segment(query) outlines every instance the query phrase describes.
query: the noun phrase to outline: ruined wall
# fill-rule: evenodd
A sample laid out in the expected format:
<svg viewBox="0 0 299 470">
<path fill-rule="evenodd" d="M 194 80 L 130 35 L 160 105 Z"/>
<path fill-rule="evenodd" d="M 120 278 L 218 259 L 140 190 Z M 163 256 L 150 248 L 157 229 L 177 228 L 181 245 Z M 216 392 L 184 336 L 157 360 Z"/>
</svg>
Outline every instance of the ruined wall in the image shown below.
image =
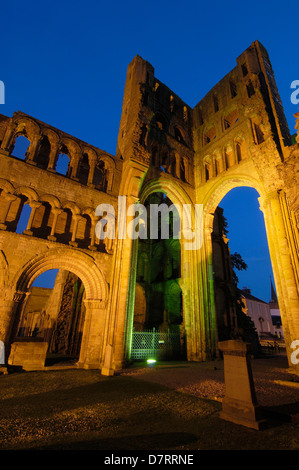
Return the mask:
<svg viewBox="0 0 299 470">
<path fill-rule="evenodd" d="M 298 142 L 292 146 L 268 53 L 257 40 L 237 58 L 236 66 L 192 109 L 156 77 L 153 66 L 137 55 L 128 67 L 115 157 L 21 112 L 16 112 L 11 118 L 0 115 L 0 159 L 1 163 L 0 196 L 0 286 L 5 295 L 0 303 L 0 336 L 8 345 L 13 340 L 20 316 L 21 306 L 34 279 L 46 269 L 58 269 L 71 272 L 82 280 L 85 290 L 85 317 L 79 365 L 83 367 L 102 367 L 108 375 L 123 365 L 130 356 L 138 259 L 138 241 L 126 236 L 109 243 L 97 240 L 94 229 L 98 220 L 94 209 L 101 203 L 109 203 L 115 208 L 117 223 L 122 226 L 117 209 L 118 195 L 126 196 L 127 206 L 139 202 L 143 204 L 153 193 L 163 193 L 180 208 L 187 204 L 194 211 L 195 204 L 203 205 L 203 225 L 196 227 L 193 216 L 189 220 L 188 233 L 196 231 L 196 250 L 188 250 L 188 240 L 181 238 L 181 259 L 180 288 L 182 292 L 182 311 L 189 360 L 205 360 L 216 356 L 218 339 L 216 307 L 227 301 L 215 289 L 213 274 L 213 228 L 215 212 L 222 198 L 233 188 L 241 186 L 253 187 L 258 191 L 260 206 L 263 211 L 280 310 L 288 349 L 299 334 L 298 270 Z M 31 142 L 23 160 L 14 155 L 15 142 L 21 135 Z M 18 221 L 26 204 L 31 208 L 29 220 L 23 233 L 16 233 Z M 58 174 L 59 160 L 66 156 L 70 162 L 64 174 Z"/>
<path fill-rule="evenodd" d="M 107 294 L 107 287 L 111 270 L 111 245 L 95 236 L 95 227 L 99 219 L 95 214 L 95 209 L 99 204 L 108 203 L 117 209 L 117 198 L 119 187 L 122 162 L 114 157 L 50 126 L 20 112 L 16 112 L 11 118 L 2 117 L 0 121 L 1 159 L 0 198 L 0 213 L 1 285 L 4 293 L 0 307 L 2 312 L 0 325 L 1 335 L 8 346 L 17 334 L 23 303 L 28 295 L 30 286 L 37 276 L 48 269 L 60 269 L 73 272 L 83 281 L 87 291 L 86 302 L 89 302 L 87 317 L 95 310 L 106 308 Z M 101 339 L 98 345 L 97 362 L 101 361 L 104 332 L 105 317 L 96 319 L 93 327 Z M 15 156 L 16 141 L 20 136 L 28 138 L 29 145 L 23 159 Z M 69 163 L 65 174 L 60 174 L 58 163 L 62 155 L 67 156 Z M 19 223 L 27 206 L 30 212 L 26 225 L 19 229 Z M 86 354 L 88 339 L 92 336 L 89 330 L 85 349 L 83 362 L 88 362 Z M 97 330 L 97 322 L 102 322 L 101 331 Z M 52 303 L 52 315 L 57 313 Z"/>
</svg>

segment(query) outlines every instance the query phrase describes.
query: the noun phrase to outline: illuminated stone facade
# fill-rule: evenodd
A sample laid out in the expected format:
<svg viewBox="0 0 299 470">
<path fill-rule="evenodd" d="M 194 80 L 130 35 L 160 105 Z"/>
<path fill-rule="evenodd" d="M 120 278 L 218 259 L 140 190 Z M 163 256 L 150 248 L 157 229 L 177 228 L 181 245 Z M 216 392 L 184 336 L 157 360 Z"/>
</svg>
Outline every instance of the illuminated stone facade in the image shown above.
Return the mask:
<svg viewBox="0 0 299 470">
<path fill-rule="evenodd" d="M 237 59 L 236 67 L 226 76 L 192 109 L 155 77 L 153 66 L 137 55 L 128 66 L 118 138 L 116 156 L 111 155 L 18 111 L 10 118 L 1 115 L 0 124 L 1 191 L 0 202 L 0 284 L 3 295 L 0 301 L 0 340 L 4 341 L 8 356 L 12 342 L 16 342 L 26 301 L 33 281 L 47 269 L 57 269 L 74 274 L 84 285 L 84 316 L 78 311 L 76 317 L 81 326 L 76 332 L 81 335 L 78 366 L 100 368 L 104 374 L 111 374 L 129 359 L 134 322 L 141 318 L 141 325 L 146 321 L 147 298 L 144 294 L 144 264 L 139 262 L 143 244 L 129 236 L 101 241 L 94 234 L 98 218 L 94 211 L 99 204 L 111 204 L 115 210 L 118 227 L 122 222 L 118 216 L 118 196 L 126 196 L 127 207 L 138 202 L 145 205 L 153 194 L 164 194 L 178 208 L 203 204 L 203 227 L 196 227 L 192 218 L 188 230 L 198 230 L 197 239 L 203 234 L 203 245 L 195 250 L 188 249 L 188 240 L 182 238 L 168 249 L 176 251 L 173 264 L 164 267 L 169 294 L 159 318 L 169 324 L 169 313 L 184 331 L 188 360 L 201 361 L 216 357 L 218 353 L 218 324 L 223 317 L 217 319 L 216 308 L 220 283 L 214 282 L 215 263 L 212 246 L 218 243 L 214 223 L 214 215 L 221 200 L 233 187 L 248 186 L 258 190 L 260 206 L 263 212 L 280 309 L 288 352 L 292 341 L 299 339 L 298 276 L 298 195 L 297 186 L 299 139 L 292 145 L 267 51 L 256 41 Z M 15 140 L 22 135 L 31 141 L 24 161 L 14 157 Z M 15 233 L 22 208 L 27 204 L 32 208 L 27 227 L 22 234 Z M 59 155 L 68 155 L 69 165 L 65 176 L 56 173 Z M 232 330 L 237 326 L 233 310 L 229 309 L 224 315 Z M 181 319 L 171 302 L 173 295 L 180 299 Z M 153 248 L 146 247 L 143 253 L 144 261 Z M 176 272 L 177 252 L 180 256 L 180 271 Z M 296 129 L 299 125 L 299 118 L 297 114 Z"/>
</svg>

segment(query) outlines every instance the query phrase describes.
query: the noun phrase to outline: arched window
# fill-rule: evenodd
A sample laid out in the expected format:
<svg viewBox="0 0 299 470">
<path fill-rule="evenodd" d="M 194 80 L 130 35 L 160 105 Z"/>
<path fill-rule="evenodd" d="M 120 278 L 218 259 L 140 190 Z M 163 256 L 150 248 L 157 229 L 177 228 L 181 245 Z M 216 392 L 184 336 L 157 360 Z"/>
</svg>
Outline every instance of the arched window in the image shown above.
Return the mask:
<svg viewBox="0 0 299 470">
<path fill-rule="evenodd" d="M 22 234 L 27 227 L 31 213 L 31 208 L 28 203 L 27 198 L 21 198 L 22 201 L 20 205 L 20 209 L 18 215 L 18 220 L 16 228 L 16 233 Z"/>
<path fill-rule="evenodd" d="M 224 121 L 224 128 L 225 130 L 229 128 L 235 124 L 239 121 L 239 116 L 237 111 L 236 109 L 232 111 L 227 115 L 225 116 Z"/>
<path fill-rule="evenodd" d="M 25 161 L 27 155 L 27 151 L 30 145 L 30 141 L 24 136 L 20 135 L 15 139 L 15 143 L 12 151 L 11 152 L 12 155 Z"/>
<path fill-rule="evenodd" d="M 225 159 L 226 167 L 227 169 L 233 166 L 234 164 L 234 155 L 233 151 L 231 147 L 227 147 L 225 151 Z"/>
<path fill-rule="evenodd" d="M 37 165 L 39 168 L 46 169 L 48 168 L 50 152 L 51 150 L 51 146 L 47 136 L 44 136 L 41 141 L 38 153 L 37 160 Z"/>
<path fill-rule="evenodd" d="M 164 150 L 161 157 L 161 164 L 160 169 L 161 167 L 162 171 L 166 172 L 169 166 L 169 154 L 167 150 Z"/>
<path fill-rule="evenodd" d="M 36 209 L 32 223 L 31 229 L 34 236 L 42 238 L 47 238 L 50 234 L 53 221 L 53 214 L 51 211 L 52 207 L 48 202 L 44 202 Z"/>
<path fill-rule="evenodd" d="M 89 215 L 88 214 L 84 214 L 81 218 L 78 224 L 76 234 L 76 241 L 78 242 L 78 246 L 82 248 L 86 248 L 90 245 L 91 241 L 91 219 Z"/>
<path fill-rule="evenodd" d="M 184 158 L 181 158 L 180 163 L 180 177 L 182 181 L 186 182 L 186 167 L 185 163 Z"/>
<path fill-rule="evenodd" d="M 96 189 L 106 192 L 107 188 L 108 181 L 107 180 L 107 171 L 105 167 L 105 162 L 101 160 L 96 164 L 93 181 L 94 186 L 95 184 Z"/>
<path fill-rule="evenodd" d="M 56 172 L 62 175 L 69 176 L 70 166 L 70 160 L 67 154 L 63 153 L 60 153 L 58 156 L 56 164 L 56 169 L 55 167 Z"/>
<path fill-rule="evenodd" d="M 251 81 L 249 81 L 247 87 L 246 85 L 247 91 L 247 93 L 249 98 L 255 94 L 254 86 L 253 85 Z"/>
<path fill-rule="evenodd" d="M 176 140 L 182 143 L 185 143 L 184 139 L 180 130 L 176 127 L 175 130 L 175 136 Z"/>
<path fill-rule="evenodd" d="M 242 155 L 241 146 L 239 143 L 236 143 L 236 152 L 237 160 L 238 164 L 242 159 Z"/>
<path fill-rule="evenodd" d="M 82 157 L 80 161 L 77 175 L 78 175 L 79 182 L 86 185 L 88 181 L 88 179 L 90 168 L 88 156 L 85 152 Z"/>
<path fill-rule="evenodd" d="M 237 94 L 237 88 L 235 82 L 232 80 L 230 80 L 230 89 L 231 97 L 234 98 Z"/>
<path fill-rule="evenodd" d="M 55 230 L 55 236 L 57 237 L 57 241 L 64 243 L 68 243 L 71 239 L 72 233 L 72 228 L 73 222 L 72 217 L 72 213 L 70 209 L 65 209 L 59 215 L 57 219 Z"/>
<path fill-rule="evenodd" d="M 204 137 L 204 143 L 207 144 L 214 140 L 217 136 L 216 135 L 216 129 L 215 127 L 211 127 L 206 133 Z"/>
<path fill-rule="evenodd" d="M 204 168 L 205 170 L 205 181 L 208 181 L 210 177 L 209 170 L 209 165 L 207 164 L 206 163 Z"/>
<path fill-rule="evenodd" d="M 254 124 L 255 138 L 257 144 L 262 144 L 260 143 L 264 142 L 264 135 L 262 131 L 259 126 L 260 125 Z"/>
<path fill-rule="evenodd" d="M 215 95 L 213 95 L 214 110 L 216 113 L 219 109 L 219 101 L 217 96 Z"/>
<path fill-rule="evenodd" d="M 172 176 L 176 177 L 177 175 L 176 168 L 177 164 L 176 157 L 175 155 L 172 155 L 171 160 L 171 172 Z"/>
</svg>

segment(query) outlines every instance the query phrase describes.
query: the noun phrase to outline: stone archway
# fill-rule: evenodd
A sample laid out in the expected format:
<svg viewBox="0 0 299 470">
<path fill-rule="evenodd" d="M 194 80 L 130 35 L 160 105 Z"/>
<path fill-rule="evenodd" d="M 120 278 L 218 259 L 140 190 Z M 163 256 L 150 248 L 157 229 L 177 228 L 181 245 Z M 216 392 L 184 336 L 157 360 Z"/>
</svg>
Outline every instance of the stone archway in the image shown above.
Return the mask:
<svg viewBox="0 0 299 470">
<path fill-rule="evenodd" d="M 184 325 L 186 338 L 188 360 L 193 360 L 198 361 L 206 359 L 206 335 L 207 333 L 202 316 L 200 305 L 200 298 L 198 294 L 198 270 L 199 250 L 191 251 L 186 248 L 185 241 L 182 236 L 181 241 L 181 268 L 180 287 L 182 292 Z M 164 193 L 180 211 L 181 218 L 183 217 L 186 207 L 190 208 L 192 213 L 194 209 L 194 205 L 190 196 L 181 184 L 177 183 L 174 179 L 167 176 L 156 179 L 151 179 L 145 182 L 140 191 L 139 198 L 140 203 L 143 204 L 149 196 L 155 193 Z M 127 338 L 125 354 L 129 358 L 134 314 L 135 289 L 137 262 L 138 240 L 134 240 L 132 244 L 131 261 L 131 266 L 128 292 L 130 293 L 126 308 L 126 328 L 125 337 Z M 193 219 L 188 221 L 189 227 L 194 232 Z"/>
<path fill-rule="evenodd" d="M 23 301 L 35 279 L 41 274 L 51 269 L 58 269 L 71 272 L 81 279 L 84 286 L 86 295 L 84 303 L 86 311 L 79 360 L 77 365 L 86 368 L 100 368 L 104 360 L 104 335 L 106 324 L 106 309 L 108 297 L 108 286 L 100 270 L 91 256 L 79 251 L 64 249 L 51 250 L 48 254 L 39 255 L 29 260 L 19 271 L 15 276 L 10 289 L 13 293 L 13 305 L 10 306 L 13 313 L 14 323 L 17 322 L 18 305 Z M 10 331 L 13 331 L 13 324 L 10 324 Z"/>
<path fill-rule="evenodd" d="M 261 181 L 253 177 L 243 174 L 235 174 L 217 178 L 203 197 L 204 213 L 204 249 L 205 269 L 207 278 L 202 287 L 207 290 L 211 299 L 214 297 L 213 287 L 212 262 L 212 253 L 211 234 L 213 225 L 214 213 L 218 205 L 225 195 L 232 189 L 239 187 L 250 187 L 255 189 L 260 195 L 258 199 L 262 213 L 263 211 L 266 232 L 271 261 L 283 326 L 289 364 L 292 369 L 296 369 L 296 365 L 292 364 L 290 360 L 292 352 L 291 345 L 299 336 L 299 308 L 298 289 L 296 283 L 296 270 L 292 259 L 290 246 L 292 242 L 293 235 L 288 227 L 287 221 L 289 216 L 285 201 L 285 195 L 283 190 L 268 190 Z"/>
</svg>

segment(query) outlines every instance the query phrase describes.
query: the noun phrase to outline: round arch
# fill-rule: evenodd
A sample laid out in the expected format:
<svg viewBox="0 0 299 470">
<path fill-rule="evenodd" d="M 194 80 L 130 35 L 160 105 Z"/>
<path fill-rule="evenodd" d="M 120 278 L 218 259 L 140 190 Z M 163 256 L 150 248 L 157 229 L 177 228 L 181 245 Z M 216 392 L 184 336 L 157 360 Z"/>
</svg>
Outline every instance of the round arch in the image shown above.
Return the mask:
<svg viewBox="0 0 299 470">
<path fill-rule="evenodd" d="M 189 204 L 193 206 L 193 203 L 190 197 L 183 187 L 175 182 L 172 177 L 170 180 L 167 176 L 158 179 L 154 179 L 149 181 L 145 183 L 141 189 L 140 194 L 140 202 L 143 204 L 147 197 L 156 192 L 162 192 L 166 194 L 173 203 L 182 206 L 185 204 Z"/>
<path fill-rule="evenodd" d="M 212 228 L 211 224 L 213 223 L 213 215 L 216 209 L 222 200 L 230 190 L 240 187 L 249 187 L 255 189 L 258 193 L 260 197 L 264 197 L 264 190 L 262 184 L 256 178 L 248 176 L 233 174 L 235 175 L 226 176 L 217 178 L 217 180 L 210 188 L 203 199 L 202 203 L 203 205 L 204 217 L 210 219 L 208 223 Z"/>
<path fill-rule="evenodd" d="M 73 273 L 79 277 L 83 283 L 86 293 L 86 300 L 96 300 L 106 302 L 108 298 L 108 285 L 103 275 L 91 256 L 77 251 L 65 249 L 59 249 L 46 254 L 39 255 L 26 263 L 16 276 L 13 285 L 15 288 L 16 292 L 26 293 L 34 281 L 39 275 L 51 269 L 59 269 L 69 271 Z"/>
</svg>

